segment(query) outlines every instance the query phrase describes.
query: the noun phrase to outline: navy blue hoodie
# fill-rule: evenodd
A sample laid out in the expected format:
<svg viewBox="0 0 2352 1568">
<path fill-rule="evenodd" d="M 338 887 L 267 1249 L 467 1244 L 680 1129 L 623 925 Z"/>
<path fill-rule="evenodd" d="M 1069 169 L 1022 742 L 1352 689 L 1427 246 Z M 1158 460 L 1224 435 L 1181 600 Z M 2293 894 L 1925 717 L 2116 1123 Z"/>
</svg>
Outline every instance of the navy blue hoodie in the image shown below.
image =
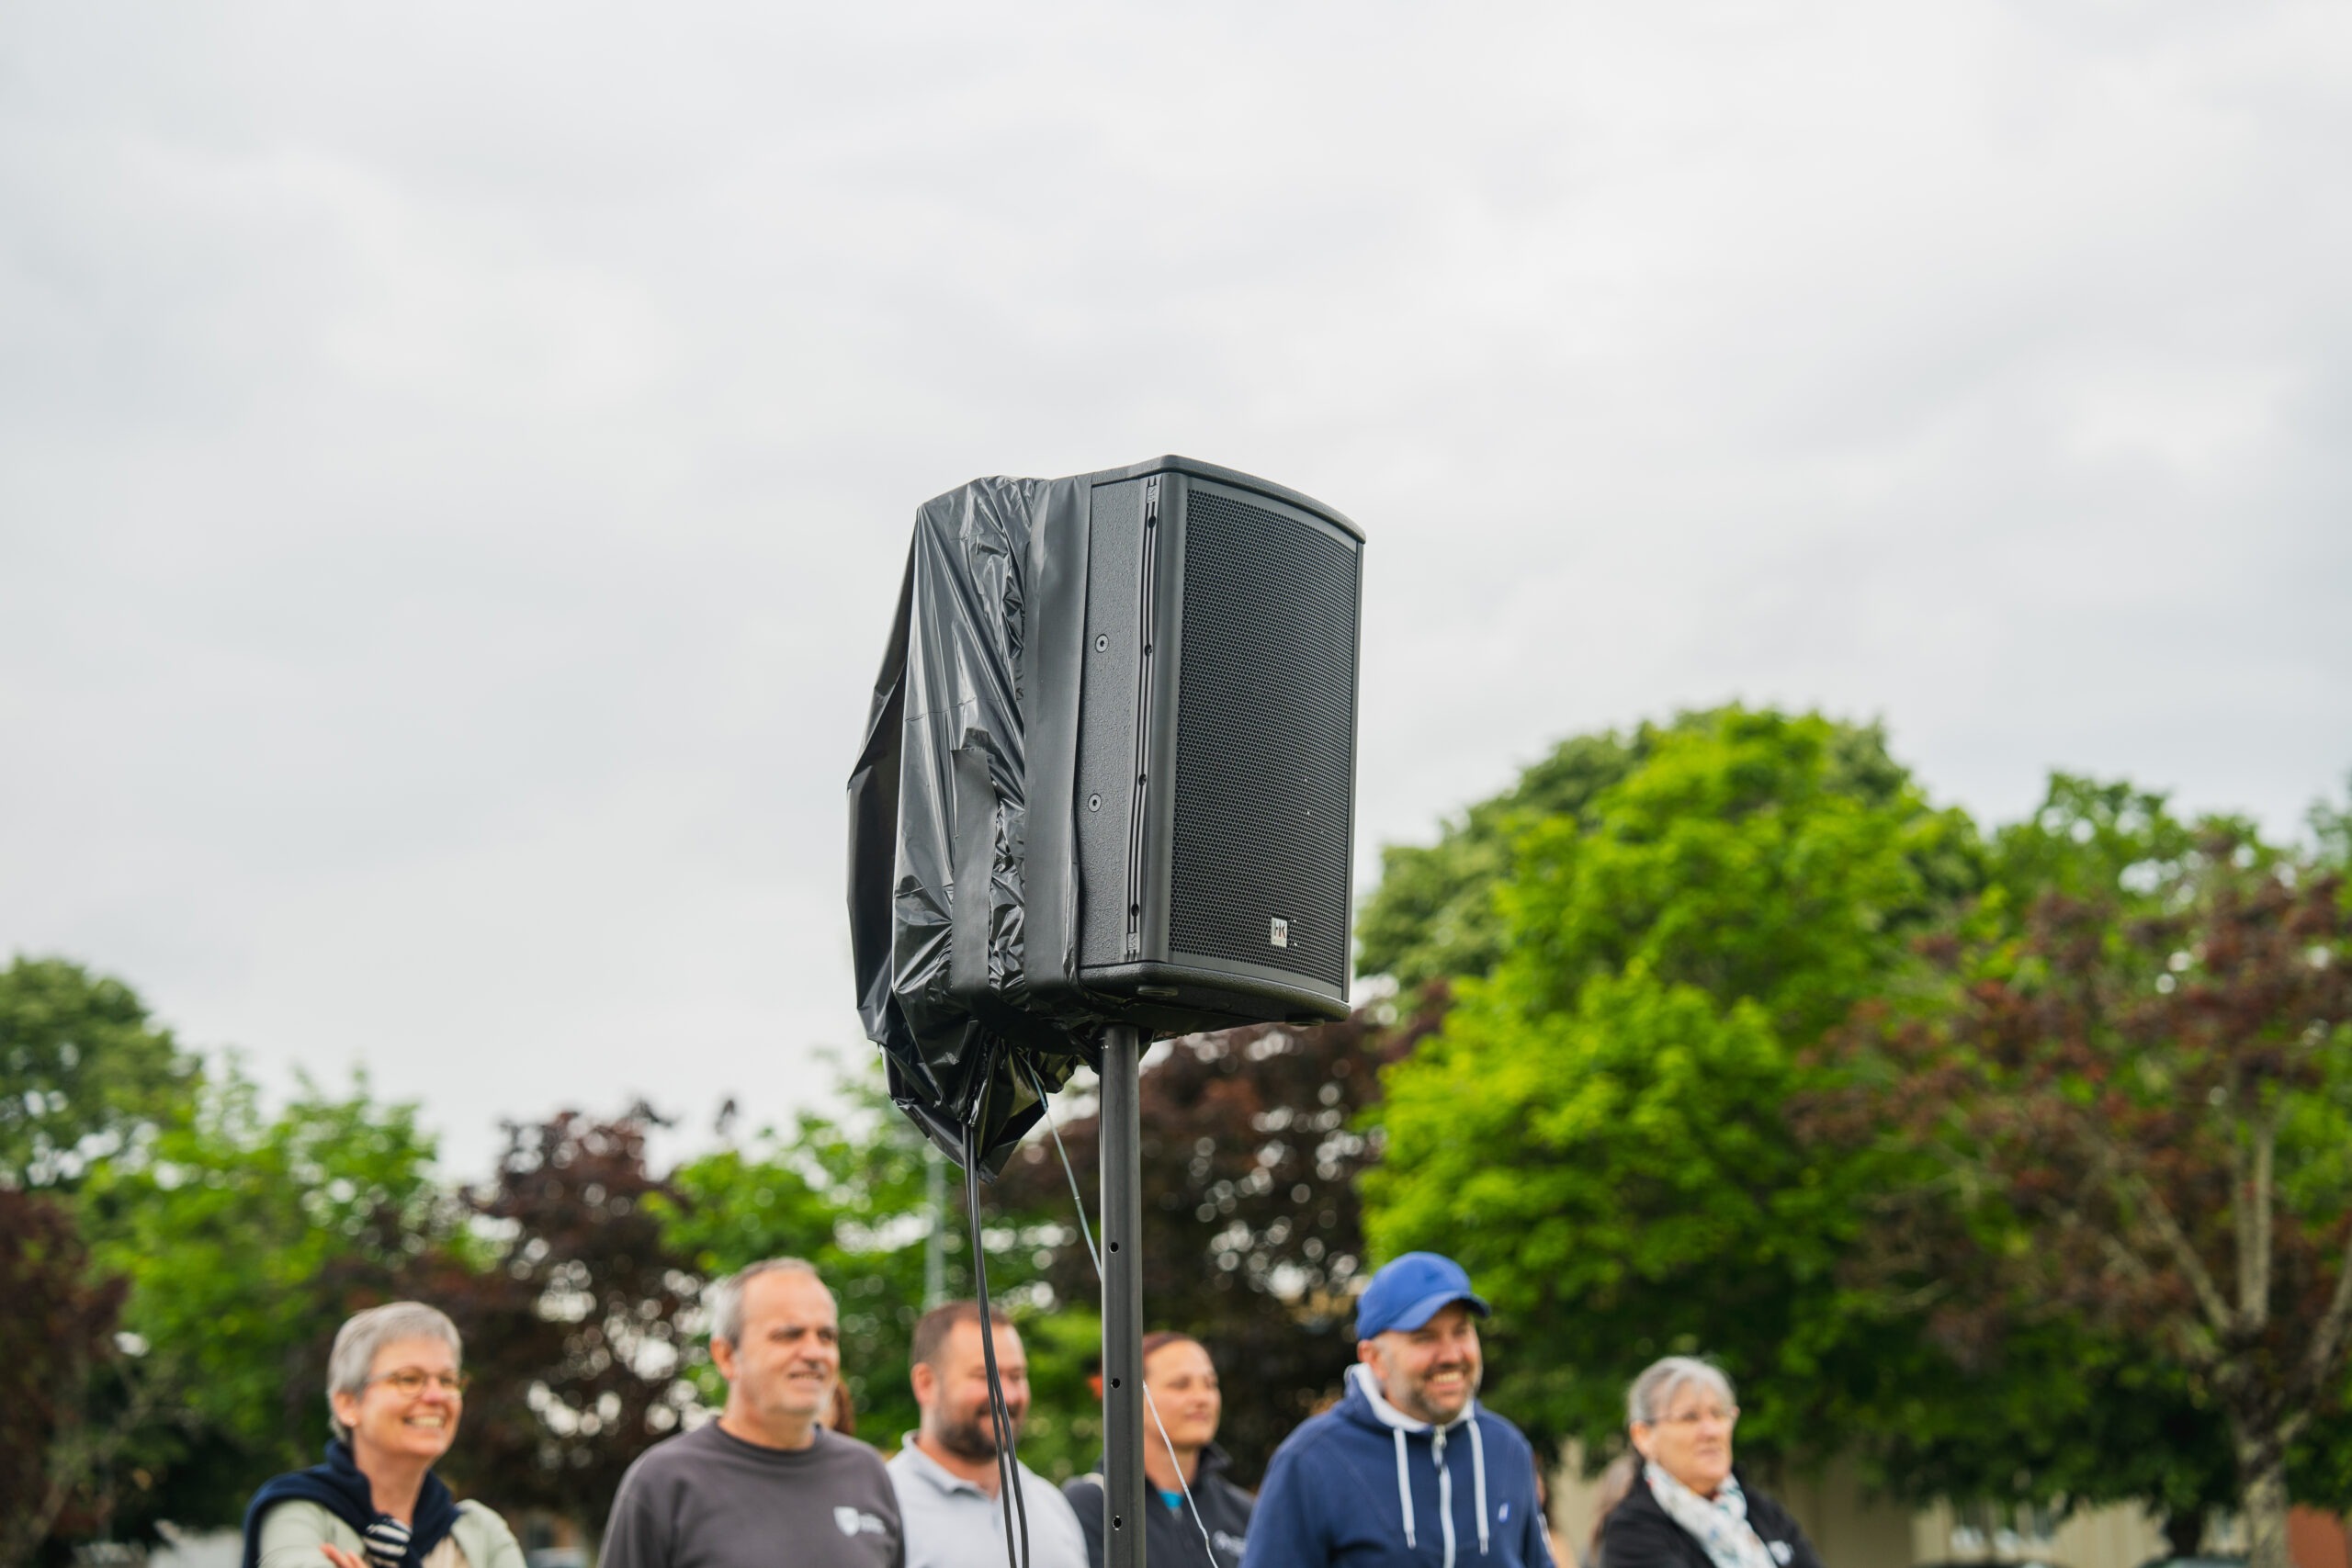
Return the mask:
<svg viewBox="0 0 2352 1568">
<path fill-rule="evenodd" d="M 1250 1524 L 1243 1568 L 1550 1568 L 1551 1560 L 1538 1505 L 1532 1447 L 1512 1425 L 1472 1404 L 1442 1429 L 1407 1416 L 1382 1398 L 1365 1366 L 1349 1368 L 1347 1393 L 1339 1405 L 1304 1424 L 1283 1443 L 1271 1464 Z"/>
</svg>

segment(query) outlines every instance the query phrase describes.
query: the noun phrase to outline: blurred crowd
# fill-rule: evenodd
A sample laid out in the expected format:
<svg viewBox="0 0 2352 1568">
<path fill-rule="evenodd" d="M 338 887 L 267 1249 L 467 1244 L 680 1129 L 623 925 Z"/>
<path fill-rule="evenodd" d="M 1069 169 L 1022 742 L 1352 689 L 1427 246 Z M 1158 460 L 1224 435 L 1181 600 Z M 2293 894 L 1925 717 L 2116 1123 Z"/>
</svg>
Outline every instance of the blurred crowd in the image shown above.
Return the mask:
<svg viewBox="0 0 2352 1568">
<path fill-rule="evenodd" d="M 1234 1483 L 1217 1441 L 1221 1374 L 1204 1345 L 1182 1333 L 1151 1333 L 1142 1343 L 1146 1406 L 1144 1517 L 1115 1513 L 1100 1468 L 1057 1487 L 1016 1459 L 1031 1392 L 1022 1336 L 1010 1317 L 966 1300 L 933 1307 L 915 1325 L 910 1377 L 921 1420 L 888 1456 L 860 1439 L 842 1372 L 837 1299 L 814 1266 L 794 1258 L 760 1261 L 717 1283 L 709 1293 L 710 1354 L 728 1391 L 717 1417 L 647 1450 L 623 1479 L 601 1542 L 600 1568 L 1102 1568 L 1114 1541 L 1136 1531 L 1154 1568 L 1381 1568 L 1407 1564 L 1531 1568 L 1820 1568 L 1815 1551 L 1786 1510 L 1742 1480 L 1733 1461 L 1737 1407 L 1726 1376 L 1705 1359 L 1671 1356 L 1645 1369 L 1627 1391 L 1627 1452 L 1604 1474 L 1600 1516 L 1588 1541 L 1562 1543 L 1547 1523 L 1542 1468 L 1526 1437 L 1476 1398 L 1485 1371 L 1478 1324 L 1491 1310 L 1453 1259 L 1417 1251 L 1374 1273 L 1356 1302 L 1357 1361 L 1344 1370 L 1343 1391 L 1283 1440 L 1255 1495 Z M 274 1478 L 254 1494 L 244 1517 L 244 1568 L 525 1568 L 516 1537 L 488 1500 L 455 1498 L 434 1467 L 459 1438 L 467 1382 L 456 1326 L 431 1304 L 401 1301 L 358 1313 L 336 1335 L 327 1371 L 331 1438 L 321 1465 Z"/>
</svg>

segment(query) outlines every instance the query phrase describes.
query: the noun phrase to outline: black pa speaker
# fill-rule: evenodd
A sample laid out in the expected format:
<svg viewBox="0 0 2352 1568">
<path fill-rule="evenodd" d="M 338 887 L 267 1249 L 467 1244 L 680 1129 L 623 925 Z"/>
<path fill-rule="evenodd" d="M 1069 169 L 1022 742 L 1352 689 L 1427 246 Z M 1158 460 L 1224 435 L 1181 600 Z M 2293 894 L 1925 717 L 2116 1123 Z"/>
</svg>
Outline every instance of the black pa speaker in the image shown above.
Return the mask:
<svg viewBox="0 0 2352 1568">
<path fill-rule="evenodd" d="M 1162 1033 L 1261 1021 L 1341 1018 L 1348 1009 L 1362 533 L 1347 517 L 1306 495 L 1263 479 L 1172 455 L 1074 481 L 1086 504 L 1062 508 L 1049 570 L 1035 587 L 1023 655 L 1030 821 L 1023 872 L 1031 935 L 1023 959 L 1027 987 L 1046 1008 L 1087 1010 L 1110 1001 L 1120 1017 Z"/>
<path fill-rule="evenodd" d="M 1244 474 L 1172 457 L 1072 479 L 978 479 L 920 506 L 896 615 L 849 788 L 849 912 L 861 1018 L 889 1065 L 892 1098 L 947 1151 L 998 1169 L 1052 1090 L 1118 1030 L 1163 1035 L 1257 1021 L 1337 1019 L 1347 1012 L 1362 534 L 1342 515 L 1298 492 Z"/>
</svg>

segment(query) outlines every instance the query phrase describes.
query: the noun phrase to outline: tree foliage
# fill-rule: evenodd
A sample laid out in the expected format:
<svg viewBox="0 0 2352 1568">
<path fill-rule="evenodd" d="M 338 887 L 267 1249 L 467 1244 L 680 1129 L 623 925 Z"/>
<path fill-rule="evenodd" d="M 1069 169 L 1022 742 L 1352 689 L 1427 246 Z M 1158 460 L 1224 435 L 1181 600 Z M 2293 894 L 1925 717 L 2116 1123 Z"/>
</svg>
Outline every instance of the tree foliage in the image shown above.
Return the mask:
<svg viewBox="0 0 2352 1568">
<path fill-rule="evenodd" d="M 63 959 L 17 958 L 0 975 L 0 1183 L 20 1189 L 71 1188 L 95 1161 L 121 1156 L 184 1115 L 192 1099 L 198 1067 L 164 1030 L 153 1027 L 144 1005 L 131 988 Z"/>
<path fill-rule="evenodd" d="M 0 972 L 0 1494 L 13 1500 L 0 1529 L 0 1565 L 28 1562 L 51 1528 L 73 1534 L 106 1529 L 113 1522 L 108 1466 L 144 1419 L 146 1390 L 113 1340 L 127 1282 L 92 1265 L 76 1193 L 96 1168 L 146 1158 L 160 1130 L 184 1123 L 194 1100 L 197 1069 L 130 987 L 64 960 L 17 957 Z"/>
<path fill-rule="evenodd" d="M 1336 1387 L 1352 1357 L 1352 1292 L 1363 1268 L 1362 1220 L 1354 1180 L 1377 1156 L 1377 1145 L 1356 1123 L 1379 1092 L 1377 1070 L 1434 1025 L 1436 1008 L 1396 1024 L 1377 1007 L 1336 1023 L 1309 1027 L 1269 1025 L 1181 1038 L 1157 1049 L 1140 1077 L 1143 1287 L 1148 1325 L 1198 1336 L 1226 1376 L 1222 1441 L 1242 1478 L 1255 1478 L 1283 1438 Z M 1068 1179 L 1049 1141 L 1034 1140 L 1010 1161 L 998 1188 L 1032 1213 L 1069 1214 Z M 1093 1264 L 1074 1235 L 1040 1253 L 1057 1300 L 1099 1303 Z M 1092 1214 L 1099 1185 L 1099 1119 L 1090 1111 L 1063 1127 L 1064 1143 Z"/>
<path fill-rule="evenodd" d="M 2284 1568 L 2289 1464 L 2295 1445 L 2341 1396 L 2352 1278 L 2346 1258 L 2352 1201 L 2352 920 L 2339 872 L 2268 851 L 2238 824 L 2210 823 L 2191 839 L 2150 809 L 2076 791 L 2052 809 L 2089 828 L 2061 841 L 2096 847 L 2103 814 L 2145 850 L 2110 880 L 2049 874 L 2014 937 L 1947 946 L 1939 954 L 1954 983 L 1910 1006 L 1869 1007 L 1836 1053 L 1857 1080 L 1829 1102 L 1857 1112 L 1905 1151 L 1925 1151 L 1938 1175 L 1882 1202 L 1863 1258 L 1876 1277 L 1935 1300 L 1944 1335 L 1961 1345 L 1998 1339 L 2012 1323 L 2071 1322 L 2152 1350 L 2175 1378 L 2174 1404 L 2216 1410 L 2225 1422 L 2255 1562 Z"/>
<path fill-rule="evenodd" d="M 1847 1281 L 1884 1313 L 1917 1323 L 1919 1351 L 1857 1412 L 1858 1446 L 1901 1494 L 2065 1507 L 2136 1501 L 2160 1516 L 2181 1555 L 2194 1553 L 2210 1517 L 2236 1504 L 2235 1470 L 2223 1421 L 2196 1381 L 2136 1335 L 2108 1331 L 2079 1317 L 2043 1314 L 2030 1320 L 1983 1310 L 2000 1292 L 1986 1264 L 2001 1248 L 1945 1250 L 1931 1280 L 1896 1281 L 1874 1260 L 1868 1235 L 1845 1265 Z M 1992 835 L 1986 887 L 1953 927 L 1919 944 L 1925 953 L 1948 957 L 1959 942 L 2018 942 L 2041 900 L 2050 895 L 2105 901 L 2141 916 L 2159 909 L 2153 891 L 2177 874 L 2195 847 L 2198 829 L 2173 816 L 2162 795 L 2119 782 L 2054 773 L 2036 811 Z M 1824 1111 L 1851 1100 L 1851 1083 L 1831 1072 L 1822 1095 L 1795 1112 L 1804 1136 L 1838 1145 L 1863 1145 L 1878 1168 L 1871 1182 L 1872 1213 L 1928 1203 L 1943 1175 L 1919 1142 L 1867 1117 L 1838 1120 Z M 1892 981 L 1884 997 L 1943 1007 L 1952 999 L 1950 968 L 1933 963 Z"/>
<path fill-rule="evenodd" d="M 397 1283 L 400 1292 L 440 1305 L 458 1325 L 474 1383 L 449 1472 L 503 1509 L 542 1507 L 600 1529 L 623 1472 L 645 1449 L 675 1430 L 698 1397 L 683 1372 L 698 1321 L 701 1278 L 664 1234 L 659 1204 L 673 1192 L 648 1167 L 645 1142 L 650 1113 L 639 1109 L 608 1122 L 566 1111 L 540 1123 L 507 1125 L 507 1144 L 492 1181 L 467 1200 L 495 1245 L 481 1266 L 452 1251 L 421 1253 Z"/>
<path fill-rule="evenodd" d="M 116 1353 L 112 1337 L 122 1293 L 121 1283 L 90 1279 L 85 1250 L 68 1208 L 49 1196 L 0 1187 L 0 1496 L 10 1500 L 0 1515 L 0 1568 L 28 1564 L 53 1528 L 101 1529 L 109 1521 L 92 1484 L 110 1453 L 112 1433 L 91 1418 L 91 1385 Z"/>
<path fill-rule="evenodd" d="M 1647 751 L 1657 733 L 1645 726 L 1628 738 L 1610 733 L 1572 738 L 1522 773 L 1510 789 L 1445 824 L 1435 844 L 1384 846 L 1381 876 L 1356 919 L 1359 971 L 1392 976 L 1404 987 L 1488 973 L 1503 949 L 1505 922 L 1494 901 L 1495 889 L 1510 877 L 1515 835 L 1530 823 L 1555 818 L 1579 820 L 1595 794 L 1622 779 Z"/>
<path fill-rule="evenodd" d="M 767 1128 L 747 1141 L 728 1144 L 683 1165 L 672 1177 L 670 1196 L 656 1204 L 671 1240 L 706 1278 L 718 1278 L 762 1258 L 792 1255 L 814 1263 L 836 1294 L 841 1316 L 842 1370 L 862 1436 L 887 1448 L 916 1424 L 907 1353 L 914 1324 L 923 1307 L 924 1246 L 935 1218 L 927 1212 L 926 1143 L 881 1095 L 877 1075 L 842 1079 L 843 1114 L 803 1113 L 787 1136 Z M 951 1294 L 969 1293 L 968 1272 L 959 1241 L 947 1269 Z M 695 1366 L 707 1397 L 716 1402 L 723 1391 L 705 1351 L 697 1350 Z"/>
<path fill-rule="evenodd" d="M 148 1159 L 93 1166 L 78 1197 L 96 1269 L 130 1284 L 122 1322 L 147 1347 L 138 1370 L 154 1410 L 111 1478 L 127 1524 L 164 1517 L 192 1527 L 233 1524 L 251 1488 L 274 1472 L 315 1462 L 326 1435 L 325 1360 L 333 1332 L 351 1309 L 373 1303 L 418 1257 L 452 1237 L 458 1215 L 433 1172 L 434 1141 L 417 1126 L 413 1106 L 376 1101 L 362 1078 L 341 1098 L 307 1087 L 273 1116 L 264 1110 L 256 1086 L 230 1068 L 217 1075 L 188 1120 L 156 1135 Z"/>
<path fill-rule="evenodd" d="M 1982 875 L 1979 848 L 1964 818 L 1931 807 L 1871 732 L 1804 716 L 1728 709 L 1646 733 L 1639 760 L 1571 813 L 1521 823 L 1509 877 L 1494 894 L 1503 940 L 1490 976 L 1464 978 L 1441 1030 L 1385 1077 L 1386 1157 L 1363 1179 L 1373 1242 L 1383 1254 L 1427 1246 L 1459 1257 L 1495 1301 L 1493 1399 L 1543 1434 L 1581 1437 L 1598 1452 L 1619 1440 L 1623 1388 L 1634 1370 L 1669 1349 L 1716 1354 L 1751 1392 L 1743 1440 L 1766 1450 L 1820 1450 L 1838 1440 L 1833 1416 L 1881 1378 L 1898 1337 L 1850 1299 L 1836 1276 L 1868 1172 L 1836 1151 L 1806 1146 L 1788 1123 L 1788 1100 L 1806 1081 L 1800 1054 L 1901 963 L 1907 936 L 1942 920 Z"/>
<path fill-rule="evenodd" d="M 1434 844 L 1384 846 L 1381 876 L 1357 919 L 1359 971 L 1391 976 L 1409 990 L 1434 980 L 1485 976 L 1506 950 L 1510 922 L 1496 896 L 1514 877 L 1521 835 L 1538 826 L 1580 831 L 1595 827 L 1594 802 L 1675 738 L 1707 734 L 1745 716 L 1736 707 L 1682 713 L 1666 724 L 1572 737 L 1522 773 L 1510 787 L 1445 824 Z M 1825 783 L 1836 793 L 1875 805 L 1890 803 L 1910 786 L 1907 773 L 1888 753 L 1879 727 L 1829 724 L 1818 730 Z M 1971 867 L 1945 867 L 1942 880 L 1971 877 Z"/>
</svg>

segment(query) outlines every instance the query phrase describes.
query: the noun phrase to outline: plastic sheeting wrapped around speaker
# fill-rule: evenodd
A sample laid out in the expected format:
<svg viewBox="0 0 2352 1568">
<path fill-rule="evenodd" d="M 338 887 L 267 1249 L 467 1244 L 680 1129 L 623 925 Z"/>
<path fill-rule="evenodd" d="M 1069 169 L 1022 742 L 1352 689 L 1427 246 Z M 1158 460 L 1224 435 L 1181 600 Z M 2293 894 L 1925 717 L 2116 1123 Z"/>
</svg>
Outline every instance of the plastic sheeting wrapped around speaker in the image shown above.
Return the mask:
<svg viewBox="0 0 2352 1568">
<path fill-rule="evenodd" d="M 861 1016 L 887 1058 L 892 1099 L 943 1148 L 961 1159 L 967 1130 L 991 1174 L 1042 1113 L 1040 1103 L 1117 1023 L 1147 1037 L 1273 1020 L 1306 1022 L 1346 1014 L 1362 532 L 1328 505 L 1261 479 L 1172 455 L 1071 479 L 983 479 L 920 508 L 898 612 L 851 787 L 850 907 Z"/>
<path fill-rule="evenodd" d="M 1023 881 L 1028 835 L 1072 832 L 1066 812 L 1032 813 L 1027 743 L 1036 701 L 1072 705 L 1062 725 L 1074 724 L 1077 649 L 1034 647 L 1031 615 L 1041 595 L 1083 594 L 1086 496 L 1081 479 L 978 479 L 920 509 L 899 602 L 851 791 L 850 910 L 861 1020 L 886 1056 L 892 1100 L 954 1158 L 963 1159 L 965 1126 L 976 1127 L 984 1172 L 993 1175 L 1042 1111 L 1039 1091 L 1061 1087 L 1108 1016 L 1075 1010 L 1066 995 L 1048 1004 L 1032 994 L 1024 974 L 1027 945 L 1048 941 L 1067 969 L 1069 930 L 1035 931 Z M 1082 615 L 1045 619 L 1082 625 Z"/>
</svg>

